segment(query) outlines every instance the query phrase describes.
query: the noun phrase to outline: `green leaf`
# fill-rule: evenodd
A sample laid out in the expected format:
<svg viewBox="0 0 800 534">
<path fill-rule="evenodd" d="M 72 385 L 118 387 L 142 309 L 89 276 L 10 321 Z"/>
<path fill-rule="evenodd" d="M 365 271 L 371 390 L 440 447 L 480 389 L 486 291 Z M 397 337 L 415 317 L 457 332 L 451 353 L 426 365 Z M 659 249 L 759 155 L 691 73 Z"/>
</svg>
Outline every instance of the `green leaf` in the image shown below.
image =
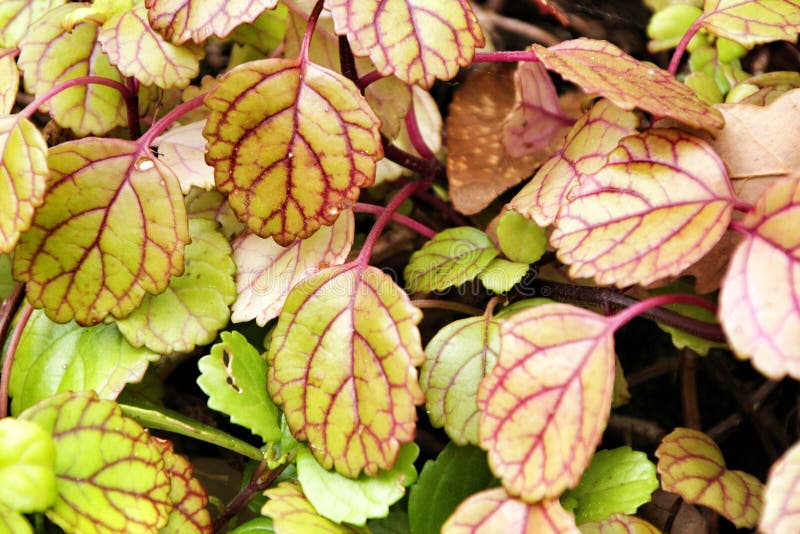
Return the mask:
<svg viewBox="0 0 800 534">
<path fill-rule="evenodd" d="M 0 420 L 0 504 L 7 506 L 16 511 L 25 513 L 45 510 L 54 504 L 56 499 L 56 479 L 54 469 L 56 452 L 52 438 L 44 429 L 32 422 L 8 418 Z"/>
<path fill-rule="evenodd" d="M 393 507 L 390 511 L 389 515 L 384 518 L 372 519 L 367 522 L 367 527 L 372 534 L 408 534 L 410 529 L 409 522 L 409 518 L 407 512 L 402 507 Z"/>
<path fill-rule="evenodd" d="M 584 472 L 580 482 L 575 489 L 568 489 L 561 497 L 562 504 L 566 510 L 574 512 L 577 524 L 591 521 L 602 521 L 614 513 L 624 513 L 633 514 L 640 505 L 650 501 L 650 494 L 659 487 L 655 465 L 648 460 L 645 453 L 633 450 L 629 447 L 621 447 L 616 449 L 598 451 L 594 456 L 590 465 Z"/>
<path fill-rule="evenodd" d="M 17 512 L 0 503 L 0 533 L 5 534 L 32 534 L 33 532 L 31 526 L 25 518 L 24 516 Z"/>
<path fill-rule="evenodd" d="M 524 217 L 517 212 L 507 208 L 500 216 L 496 230 L 500 250 L 507 258 L 515 262 L 520 262 L 528 264 L 535 262 L 540 259 L 546 250 L 547 238 L 544 228 L 538 226 L 535 222 Z"/>
<path fill-rule="evenodd" d="M 208 497 L 205 490 L 194 475 L 194 469 L 191 463 L 184 457 L 174 452 L 172 442 L 154 437 L 151 442 L 160 450 L 165 465 L 165 469 L 170 477 L 170 501 L 173 506 L 169 516 L 167 525 L 159 530 L 159 534 L 210 534 L 213 529 L 211 517 L 206 507 L 208 503 Z"/>
<path fill-rule="evenodd" d="M 306 497 L 319 514 L 337 523 L 345 522 L 356 525 L 364 525 L 369 518 L 384 517 L 389 514 L 389 507 L 401 498 L 405 493 L 405 488 L 413 484 L 418 476 L 413 464 L 419 453 L 419 447 L 414 443 L 402 445 L 395 466 L 390 470 L 381 472 L 376 476 L 369 477 L 362 474 L 358 479 L 352 479 L 324 469 L 317 461 L 307 447 L 303 446 L 298 452 L 296 461 L 298 478 Z"/>
<path fill-rule="evenodd" d="M 299 485 L 295 483 L 283 482 L 276 487 L 269 489 L 263 493 L 270 498 L 262 508 L 262 514 L 271 517 L 275 525 L 275 531 L 280 533 L 327 534 L 354 534 L 360 531 L 345 525 L 339 525 L 318 514 L 314 508 L 304 495 Z"/>
<path fill-rule="evenodd" d="M 510 290 L 525 277 L 530 268 L 529 264 L 509 261 L 501 258 L 496 258 L 479 274 L 478 278 L 486 288 L 495 293 L 504 293 Z"/>
<path fill-rule="evenodd" d="M 287 20 L 290 10 L 282 3 L 277 5 L 274 9 L 265 11 L 251 23 L 238 26 L 231 34 L 229 38 L 237 43 L 252 46 L 266 56 L 277 48 L 282 42 L 287 29 Z"/>
<path fill-rule="evenodd" d="M 273 534 L 277 531 L 275 531 L 272 519 L 268 517 L 260 517 L 249 521 L 239 526 L 230 532 L 230 534 Z"/>
<path fill-rule="evenodd" d="M 232 422 L 244 426 L 263 438 L 266 443 L 280 440 L 279 411 L 267 394 L 267 363 L 253 346 L 249 344 L 242 334 L 234 331 L 221 333 L 222 342 L 214 345 L 210 354 L 201 358 L 198 364 L 201 373 L 196 382 L 209 397 L 208 404 L 212 409 L 228 414 Z"/>
<path fill-rule="evenodd" d="M 12 257 L 7 254 L 0 254 L 0 300 L 4 300 L 11 292 L 15 284 L 11 274 Z"/>
<path fill-rule="evenodd" d="M 103 399 L 114 399 L 127 383 L 141 380 L 150 362 L 158 359 L 159 355 L 143 348 L 137 349 L 130 346 L 122 337 L 113 325 L 104 324 L 83 328 L 74 323 L 59 324 L 48 319 L 42 311 L 34 311 L 26 325 L 16 354 L 10 382 L 10 394 L 13 399 L 12 413 L 18 414 L 41 400 L 61 392 L 93 390 Z"/>
<path fill-rule="evenodd" d="M 795 0 L 705 0 L 704 13 L 701 19 L 701 26 L 717 36 L 728 38 L 748 48 L 756 45 L 779 40 L 797 42 L 797 34 L 800 29 L 800 4 Z"/>
<path fill-rule="evenodd" d="M 31 23 L 55 7 L 64 4 L 68 0 L 5 0 L 0 3 L 0 48 L 12 49 L 16 47 L 21 39 L 30 29 Z"/>
<path fill-rule="evenodd" d="M 190 244 L 185 247 L 184 274 L 171 279 L 169 287 L 159 295 L 146 295 L 141 305 L 124 319 L 117 321 L 118 329 L 133 346 L 144 346 L 153 351 L 163 354 L 192 351 L 197 345 L 206 345 L 215 339 L 218 331 L 229 323 L 230 313 L 229 307 L 237 297 L 234 276 L 236 269 L 232 256 L 230 244 L 220 232 L 216 222 L 205 219 L 194 219 L 189 221 Z"/>
<path fill-rule="evenodd" d="M 19 415 L 20 419 L 34 422 L 52 434 L 56 450 L 55 472 L 57 479 L 58 497 L 54 506 L 46 512 L 48 517 L 67 532 L 151 532 L 166 525 L 169 512 L 172 506 L 169 499 L 170 483 L 160 450 L 154 445 L 146 431 L 132 420 L 124 417 L 118 405 L 111 401 L 98 400 L 93 392 L 76 393 L 68 392 L 43 400 Z"/>
<path fill-rule="evenodd" d="M 20 75 L 16 60 L 14 56 L 4 51 L 4 54 L 0 54 L 0 115 L 7 115 L 11 113 L 15 104 L 19 89 L 19 85 Z"/>
<path fill-rule="evenodd" d="M 654 13 L 647 26 L 647 36 L 653 40 L 648 43 L 648 51 L 656 52 L 676 47 L 683 36 L 689 29 L 697 18 L 702 15 L 702 10 L 696 6 L 681 3 L 670 5 Z"/>
<path fill-rule="evenodd" d="M 410 490 L 408 509 L 411 534 L 425 534 L 439 532 L 442 526 L 461 501 L 473 494 L 490 486 L 494 478 L 488 466 L 485 452 L 473 446 L 460 447 L 451 442 L 444 448 L 435 461 L 429 460 L 425 463 L 418 481 Z"/>
<path fill-rule="evenodd" d="M 475 227 L 459 227 L 448 229 L 438 234 L 412 255 L 404 272 L 407 289 L 413 292 L 420 291 L 429 292 L 459 285 L 476 277 L 499 253 L 487 235 Z"/>
</svg>

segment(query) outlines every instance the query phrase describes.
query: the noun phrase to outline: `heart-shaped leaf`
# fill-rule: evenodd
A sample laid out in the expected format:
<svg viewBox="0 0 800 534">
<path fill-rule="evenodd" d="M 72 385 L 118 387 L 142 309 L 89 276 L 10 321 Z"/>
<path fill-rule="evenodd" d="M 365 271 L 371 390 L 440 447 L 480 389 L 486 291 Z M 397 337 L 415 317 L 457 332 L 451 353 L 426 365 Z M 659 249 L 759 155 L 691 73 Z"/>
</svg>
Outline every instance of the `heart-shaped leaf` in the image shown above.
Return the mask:
<svg viewBox="0 0 800 534">
<path fill-rule="evenodd" d="M 21 414 L 18 419 L 34 422 L 52 434 L 56 450 L 55 470 L 58 495 L 55 505 L 46 512 L 48 517 L 67 532 L 152 532 L 166 525 L 172 505 L 169 497 L 170 483 L 160 451 L 151 440 L 147 431 L 132 420 L 123 416 L 118 405 L 111 401 L 100 401 L 92 392 L 78 393 L 67 392 L 41 401 Z"/>
<path fill-rule="evenodd" d="M 415 406 L 425 400 L 417 381 L 416 367 L 425 360 L 417 325 L 422 313 L 411 304 L 407 294 L 378 268 L 351 265 L 326 269 L 296 285 L 289 294 L 273 333 L 267 357 L 269 364 L 268 388 L 272 399 L 282 407 L 292 433 L 298 440 L 307 441 L 315 457 L 326 469 L 332 467 L 345 476 L 356 477 L 363 471 L 368 475 L 392 468 L 401 444 L 413 441 L 416 418 Z"/>
<path fill-rule="evenodd" d="M 115 399 L 127 383 L 136 382 L 141 380 L 150 362 L 158 360 L 159 355 L 143 348 L 135 349 L 128 344 L 112 324 L 103 324 L 82 328 L 73 322 L 62 324 L 51 322 L 42 311 L 34 311 L 24 329 L 15 357 L 15 364 L 12 368 L 10 383 L 10 395 L 12 399 L 12 413 L 17 414 L 40 401 L 61 392 L 93 390 L 103 399 Z"/>
<path fill-rule="evenodd" d="M 770 534 L 797 532 L 800 526 L 800 445 L 795 444 L 771 467 L 764 492 L 764 505 L 759 523 L 759 531 Z"/>
<path fill-rule="evenodd" d="M 67 2 L 67 0 L 6 0 L 0 4 L 0 48 L 12 49 L 16 47 L 21 39 L 29 30 L 33 22 L 52 9 Z"/>
<path fill-rule="evenodd" d="M 0 504 L 7 506 L 16 511 L 27 512 L 44 511 L 55 503 L 57 495 L 54 469 L 56 452 L 53 440 L 49 433 L 33 422 L 6 417 L 0 421 Z"/>
<path fill-rule="evenodd" d="M 346 35 L 355 55 L 371 57 L 378 71 L 385 75 L 393 75 L 410 85 L 417 84 L 429 89 L 437 79 L 448 80 L 455 76 L 459 68 L 470 64 L 476 48 L 484 45 L 484 37 L 476 17 L 467 0 L 330 0 L 325 4 L 333 16 L 336 32 L 340 35 Z"/>
<path fill-rule="evenodd" d="M 582 523 L 578 527 L 581 534 L 661 534 L 660 530 L 645 520 L 635 516 L 620 514 L 613 514 L 608 518 L 602 521 Z"/>
<path fill-rule="evenodd" d="M 544 164 L 525 187 L 512 199 L 511 205 L 514 210 L 526 217 L 533 220 L 542 227 L 552 224 L 560 208 L 566 201 L 567 195 L 580 180 L 581 176 L 594 174 L 605 165 L 608 155 L 615 149 L 622 138 L 636 133 L 638 119 L 634 113 L 621 110 L 606 100 L 600 100 L 585 114 L 574 125 L 567 136 L 564 147 Z"/>
<path fill-rule="evenodd" d="M 151 438 L 151 442 L 160 452 L 164 460 L 164 467 L 170 479 L 170 490 L 169 497 L 173 507 L 169 515 L 168 522 L 166 526 L 159 530 L 159 534 L 180 534 L 187 533 L 209 534 L 213 532 L 211 517 L 206 507 L 208 503 L 208 497 L 205 490 L 200 483 L 194 476 L 194 468 L 186 458 L 174 452 L 172 442 L 157 438 Z"/>
<path fill-rule="evenodd" d="M 606 165 L 570 191 L 568 204 L 559 211 L 550 243 L 558 249 L 558 258 L 571 265 L 570 274 L 573 278 L 592 277 L 600 284 L 615 284 L 621 287 L 634 284 L 647 284 L 659 279 L 678 274 L 704 256 L 719 240 L 726 230 L 731 217 L 734 199 L 724 164 L 705 141 L 679 130 L 652 129 L 640 134 L 624 138 L 617 149 L 610 154 Z"/>
<path fill-rule="evenodd" d="M 21 233 L 29 227 L 34 214 L 34 209 L 42 203 L 47 179 L 49 175 L 47 164 L 47 149 L 46 142 L 37 128 L 27 119 L 16 116 L 0 117 L 0 252 L 10 252 L 14 249 Z"/>
<path fill-rule="evenodd" d="M 658 459 L 657 469 L 661 479 L 662 489 L 679 494 L 685 501 L 710 507 L 731 521 L 739 528 L 752 528 L 758 520 L 762 504 L 763 485 L 754 477 L 746 473 L 727 469 L 720 450 L 710 438 L 701 432 L 686 428 L 679 428 L 663 438 L 655 454 Z"/>
<path fill-rule="evenodd" d="M 95 324 L 110 314 L 118 318 L 124 317 L 140 304 L 146 293 L 158 293 L 167 288 L 169 276 L 183 272 L 183 248 L 189 239 L 183 198 L 174 175 L 136 143 L 118 139 L 87 138 L 61 144 L 50 149 L 47 159 L 51 174 L 44 203 L 36 212 L 32 226 L 21 238 L 14 255 L 14 277 L 27 282 L 27 298 L 34 307 L 43 307 L 50 318 L 58 322 L 65 322 L 73 318 L 81 325 Z"/>
<path fill-rule="evenodd" d="M 262 237 L 273 237 L 277 243 L 286 246 L 296 239 L 309 237 L 321 224 L 330 225 L 335 221 L 344 203 L 356 201 L 361 187 L 371 185 L 375 175 L 375 162 L 382 157 L 378 120 L 357 88 L 351 81 L 339 74 L 311 63 L 285 59 L 266 59 L 239 66 L 222 77 L 220 84 L 204 100 L 211 110 L 204 134 L 209 141 L 206 160 L 214 166 L 217 187 L 228 194 L 231 207 L 253 232 Z"/>
<path fill-rule="evenodd" d="M 441 534 L 492 534 L 509 531 L 511 525 L 516 532 L 535 532 L 539 534 L 579 534 L 574 517 L 563 509 L 557 499 L 546 499 L 532 505 L 509 496 L 502 487 L 477 493 L 464 501 L 442 527 Z"/>
<path fill-rule="evenodd" d="M 212 167 L 205 163 L 204 156 L 207 140 L 201 135 L 206 123 L 205 119 L 173 128 L 153 141 L 152 145 L 157 148 L 158 156 L 173 172 L 179 180 L 182 191 L 185 195 L 189 193 L 192 187 L 207 190 L 214 189 L 214 172 Z"/>
<path fill-rule="evenodd" d="M 759 44 L 780 40 L 797 42 L 797 35 L 800 30 L 800 3 L 796 0 L 706 0 L 703 15 L 700 20 L 700 25 L 714 34 L 737 42 L 749 48 Z"/>
<path fill-rule="evenodd" d="M 356 534 L 360 532 L 346 525 L 340 525 L 318 514 L 311 503 L 307 499 L 298 483 L 282 482 L 276 487 L 269 489 L 263 493 L 269 498 L 262 508 L 261 513 L 273 519 L 275 532 L 319 534 Z"/>
<path fill-rule="evenodd" d="M 751 359 L 754 366 L 765 375 L 776 380 L 787 374 L 800 379 L 800 308 L 798 304 L 800 297 L 800 286 L 797 282 L 800 271 L 800 234 L 796 223 L 800 209 L 800 176 L 780 181 L 765 191 L 742 221 L 742 226 L 750 231 L 735 251 L 721 288 L 719 316 L 730 345 L 738 356 Z"/>
<path fill-rule="evenodd" d="M 445 289 L 451 286 L 456 286 L 473 279 L 500 253 L 486 234 L 474 227 L 458 227 L 448 229 L 439 233 L 412 255 L 404 271 L 404 276 L 407 288 L 413 292 L 419 291 L 428 292 Z"/>
<path fill-rule="evenodd" d="M 16 101 L 19 85 L 19 72 L 15 58 L 12 54 L 0 50 L 0 115 L 5 115 L 10 114 Z"/>
<path fill-rule="evenodd" d="M 54 87 L 69 80 L 84 76 L 101 76 L 120 83 L 124 77 L 109 61 L 97 41 L 98 27 L 94 22 L 83 22 L 70 29 L 62 24 L 69 15 L 82 7 L 82 3 L 70 3 L 53 10 L 26 29 L 25 34 L 19 44 L 20 52 L 18 64 L 23 73 L 24 84 L 27 92 L 40 96 Z M 49 110 L 59 126 L 72 129 L 78 136 L 101 135 L 118 126 L 127 124 L 127 113 L 122 96 L 117 89 L 97 84 L 82 84 L 60 92 L 39 108 L 44 111 Z"/>
<path fill-rule="evenodd" d="M 539 260 L 546 250 L 547 242 L 547 237 L 544 229 L 533 222 L 527 219 L 514 210 L 507 209 L 499 216 L 495 233 L 499 248 L 504 255 L 512 261 L 527 264 L 533 263 Z"/>
<path fill-rule="evenodd" d="M 190 352 L 196 345 L 205 345 L 213 341 L 219 330 L 229 323 L 230 312 L 229 307 L 237 297 L 234 279 L 235 265 L 231 255 L 231 247 L 219 230 L 217 222 L 204 219 L 191 219 L 189 223 L 191 242 L 185 249 L 185 269 L 183 275 L 172 278 L 167 289 L 158 295 L 146 295 L 140 306 L 125 318 L 117 321 L 118 328 L 132 346 L 143 346 L 157 353 Z"/>
<path fill-rule="evenodd" d="M 282 435 L 279 425 L 279 411 L 267 394 L 267 364 L 257 350 L 249 344 L 243 335 L 235 331 L 221 333 L 221 343 L 214 344 L 210 353 L 199 360 L 198 365 L 201 373 L 196 382 L 209 397 L 208 406 L 213 409 L 229 415 L 232 422 L 244 426 L 263 438 L 265 443 L 279 441 Z"/>
<path fill-rule="evenodd" d="M 426 359 L 420 371 L 420 383 L 426 396 L 426 405 L 431 423 L 436 427 L 444 426 L 445 430 L 454 442 L 461 445 L 478 443 L 478 422 L 480 416 L 477 403 L 477 393 L 480 382 L 494 368 L 500 343 L 500 325 L 488 312 L 485 316 L 462 319 L 445 326 L 433 337 L 425 349 Z"/>
<path fill-rule="evenodd" d="M 669 73 L 653 65 L 640 62 L 607 41 L 581 38 L 562 42 L 548 48 L 535 44 L 533 48 L 542 63 L 549 69 L 557 72 L 566 79 L 576 84 L 589 93 L 598 93 L 623 109 L 629 110 L 638 107 L 659 117 L 670 117 L 689 126 L 711 130 L 721 128 L 724 122 L 719 112 L 700 101 L 691 89 L 678 81 Z"/>
<path fill-rule="evenodd" d="M 481 446 L 489 452 L 489 464 L 510 493 L 530 502 L 557 497 L 567 488 L 576 486 L 601 437 L 610 412 L 614 379 L 613 329 L 607 319 L 585 309 L 563 304 L 546 304 L 523 310 L 500 323 L 500 353 L 494 369 L 481 383 L 478 392 L 478 405 L 481 411 L 479 434 Z"/>
<path fill-rule="evenodd" d="M 230 0 L 222 3 L 215 0 L 145 0 L 149 22 L 152 28 L 160 32 L 170 41 L 180 44 L 190 39 L 199 44 L 207 40 L 212 35 L 221 38 L 227 37 L 239 24 L 252 22 L 266 10 L 276 7 L 277 0 Z"/>
<path fill-rule="evenodd" d="M 262 238 L 250 233 L 242 234 L 233 244 L 233 258 L 237 265 L 236 283 L 238 295 L 232 309 L 232 319 L 235 323 L 255 319 L 261 327 L 279 315 L 290 289 L 304 279 L 325 267 L 340 264 L 346 260 L 354 239 L 354 218 L 352 210 L 345 210 L 331 227 L 322 227 L 310 237 L 296 240 L 287 247 L 280 246 L 271 238 Z"/>
</svg>

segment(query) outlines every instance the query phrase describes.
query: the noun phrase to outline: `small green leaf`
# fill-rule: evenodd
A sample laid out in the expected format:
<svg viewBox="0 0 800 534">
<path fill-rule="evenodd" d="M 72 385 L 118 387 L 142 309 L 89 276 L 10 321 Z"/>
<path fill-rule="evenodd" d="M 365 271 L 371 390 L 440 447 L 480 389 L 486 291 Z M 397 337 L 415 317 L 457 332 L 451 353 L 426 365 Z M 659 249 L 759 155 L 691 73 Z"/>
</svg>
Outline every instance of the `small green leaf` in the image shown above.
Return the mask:
<svg viewBox="0 0 800 534">
<path fill-rule="evenodd" d="M 504 293 L 510 290 L 523 279 L 530 268 L 529 264 L 509 261 L 501 258 L 495 258 L 479 275 L 478 277 L 482 284 L 489 290 L 495 293 Z"/>
<path fill-rule="evenodd" d="M 429 292 L 459 285 L 476 277 L 499 253 L 487 235 L 482 231 L 472 227 L 449 228 L 438 234 L 412 255 L 405 269 L 404 274 L 408 290 Z"/>
<path fill-rule="evenodd" d="M 648 45 L 648 51 L 655 52 L 665 50 L 676 47 L 683 36 L 689 29 L 697 18 L 702 14 L 702 10 L 695 6 L 681 3 L 670 5 L 654 13 L 647 27 L 647 35 L 652 40 Z"/>
<path fill-rule="evenodd" d="M 268 517 L 260 517 L 249 521 L 239 526 L 229 533 L 232 534 L 273 534 L 277 531 L 275 531 L 272 519 Z"/>
<path fill-rule="evenodd" d="M 32 422 L 8 418 L 0 420 L 0 503 L 20 512 L 44 511 L 55 503 L 56 497 L 55 457 L 56 453 L 52 437 L 44 429 Z"/>
<path fill-rule="evenodd" d="M 150 362 L 158 359 L 159 355 L 143 348 L 132 348 L 122 337 L 113 325 L 105 324 L 82 328 L 73 321 L 65 324 L 59 324 L 49 320 L 41 310 L 33 312 L 25 328 L 16 354 L 10 382 L 10 394 L 13 399 L 12 413 L 17 414 L 46 398 L 61 392 L 93 390 L 103 399 L 114 399 L 127 383 L 141 380 Z"/>
<path fill-rule="evenodd" d="M 32 534 L 33 531 L 30 525 L 23 515 L 15 511 L 0 503 L 0 533 L 5 534 Z"/>
<path fill-rule="evenodd" d="M 405 494 L 405 488 L 413 484 L 418 476 L 413 464 L 419 453 L 419 447 L 414 443 L 402 445 L 395 465 L 391 470 L 380 472 L 377 476 L 369 477 L 362 474 L 358 479 L 352 479 L 324 469 L 317 461 L 308 448 L 304 446 L 299 449 L 297 456 L 297 468 L 298 478 L 306 497 L 319 514 L 337 523 L 345 522 L 356 525 L 364 525 L 369 518 L 384 517 L 389 514 L 389 507 Z"/>
<path fill-rule="evenodd" d="M 13 288 L 15 283 L 11 275 L 11 269 L 12 259 L 10 255 L 6 254 L 0 254 L 0 300 L 4 299 L 9 295 Z"/>
<path fill-rule="evenodd" d="M 564 508 L 574 513 L 578 524 L 590 521 L 602 521 L 615 512 L 633 514 L 640 505 L 650 501 L 650 494 L 659 487 L 655 465 L 648 460 L 645 453 L 633 450 L 629 447 L 621 447 L 617 449 L 598 451 L 594 456 L 590 465 L 584 472 L 579 484 L 575 489 L 567 490 L 561 497 Z"/>
<path fill-rule="evenodd" d="M 265 11 L 251 23 L 239 25 L 231 34 L 229 38 L 237 43 L 249 45 L 259 50 L 262 54 L 267 55 L 277 48 L 282 42 L 287 29 L 287 21 L 289 10 L 284 4 L 278 4 L 274 9 Z"/>
<path fill-rule="evenodd" d="M 115 402 L 99 400 L 93 392 L 76 393 L 68 392 L 44 400 L 20 414 L 20 419 L 34 422 L 53 435 L 56 451 L 55 469 L 58 495 L 55 505 L 46 512 L 48 517 L 67 532 L 152 532 L 166 525 L 172 504 L 169 499 L 170 483 L 161 453 L 151 440 L 147 432 L 134 421 L 123 416 L 119 407 Z"/>
<path fill-rule="evenodd" d="M 515 262 L 520 262 L 528 264 L 535 262 L 540 259 L 546 250 L 547 238 L 544 228 L 538 226 L 535 222 L 524 217 L 515 211 L 508 209 L 501 214 L 496 231 L 500 250 L 507 258 Z"/>
<path fill-rule="evenodd" d="M 707 340 L 690 334 L 678 328 L 657 323 L 662 330 L 670 334 L 674 346 L 679 349 L 688 348 L 704 356 L 713 348 L 725 348 L 726 344 Z M 665 307 L 687 317 L 710 323 L 718 323 L 716 316 L 710 311 L 700 307 L 683 304 L 673 304 Z M 650 292 L 655 295 L 671 293 L 692 293 L 692 284 L 687 282 L 680 281 Z"/>
<path fill-rule="evenodd" d="M 229 415 L 232 422 L 244 426 L 263 438 L 266 443 L 280 440 L 279 411 L 267 394 L 267 363 L 253 346 L 249 344 L 243 335 L 235 331 L 221 333 L 222 342 L 211 347 L 211 354 L 201 358 L 198 364 L 201 374 L 197 381 L 198 385 L 209 397 L 208 404 L 211 408 Z"/>
<path fill-rule="evenodd" d="M 417 483 L 411 488 L 408 505 L 411 534 L 425 534 L 439 532 L 442 526 L 461 501 L 469 496 L 490 486 L 494 478 L 488 466 L 485 452 L 473 446 L 460 447 L 450 442 L 434 461 L 429 460 L 425 463 Z"/>
</svg>

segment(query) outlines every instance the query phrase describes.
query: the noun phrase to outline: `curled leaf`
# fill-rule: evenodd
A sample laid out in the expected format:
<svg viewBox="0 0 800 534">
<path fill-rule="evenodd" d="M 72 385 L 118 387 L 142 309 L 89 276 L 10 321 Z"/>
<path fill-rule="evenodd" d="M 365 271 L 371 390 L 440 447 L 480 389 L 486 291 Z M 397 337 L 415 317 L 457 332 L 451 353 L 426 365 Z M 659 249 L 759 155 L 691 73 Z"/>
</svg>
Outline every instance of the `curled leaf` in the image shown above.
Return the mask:
<svg viewBox="0 0 800 534">
<path fill-rule="evenodd" d="M 269 59 L 242 65 L 223 76 L 219 86 L 207 96 L 205 101 L 211 111 L 204 133 L 209 142 L 205 160 L 214 166 L 217 187 L 229 195 L 229 202 L 239 218 L 261 237 L 273 237 L 277 243 L 286 246 L 296 239 L 311 236 L 321 224 L 330 225 L 335 221 L 344 204 L 357 200 L 360 188 L 372 184 L 375 174 L 375 162 L 382 157 L 378 119 L 353 83 L 341 75 L 311 63 L 303 63 L 299 60 Z"/>
<path fill-rule="evenodd" d="M 764 505 L 759 524 L 759 531 L 767 534 L 790 533 L 800 529 L 800 461 L 800 445 L 795 444 L 771 467 L 764 492 Z"/>
<path fill-rule="evenodd" d="M 224 2 L 213 0 L 145 0 L 149 22 L 152 28 L 160 32 L 170 41 L 180 44 L 190 39 L 199 45 L 213 35 L 220 38 L 226 37 L 240 24 L 253 21 L 266 10 L 276 7 L 277 0 L 231 0 Z"/>
</svg>

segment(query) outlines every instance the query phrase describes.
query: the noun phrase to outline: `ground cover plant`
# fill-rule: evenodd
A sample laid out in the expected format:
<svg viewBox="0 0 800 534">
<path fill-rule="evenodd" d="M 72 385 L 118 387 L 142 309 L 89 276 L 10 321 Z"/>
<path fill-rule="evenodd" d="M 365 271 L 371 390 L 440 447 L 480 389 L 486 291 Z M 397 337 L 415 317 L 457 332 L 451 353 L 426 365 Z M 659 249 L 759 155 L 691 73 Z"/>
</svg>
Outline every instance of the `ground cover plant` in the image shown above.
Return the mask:
<svg viewBox="0 0 800 534">
<path fill-rule="evenodd" d="M 475 2 L 464 0 L 109 0 L 86 3 L 59 0 L 5 0 L 0 6 L 0 332 L 4 352 L 0 386 L 0 532 L 277 532 L 281 533 L 706 532 L 746 529 L 772 533 L 800 531 L 800 447 L 797 381 L 800 377 L 800 52 L 800 2 L 793 0 L 648 0 L 640 6 L 649 42 L 646 51 L 620 35 L 631 13 L 613 13 L 614 2 Z"/>
</svg>

